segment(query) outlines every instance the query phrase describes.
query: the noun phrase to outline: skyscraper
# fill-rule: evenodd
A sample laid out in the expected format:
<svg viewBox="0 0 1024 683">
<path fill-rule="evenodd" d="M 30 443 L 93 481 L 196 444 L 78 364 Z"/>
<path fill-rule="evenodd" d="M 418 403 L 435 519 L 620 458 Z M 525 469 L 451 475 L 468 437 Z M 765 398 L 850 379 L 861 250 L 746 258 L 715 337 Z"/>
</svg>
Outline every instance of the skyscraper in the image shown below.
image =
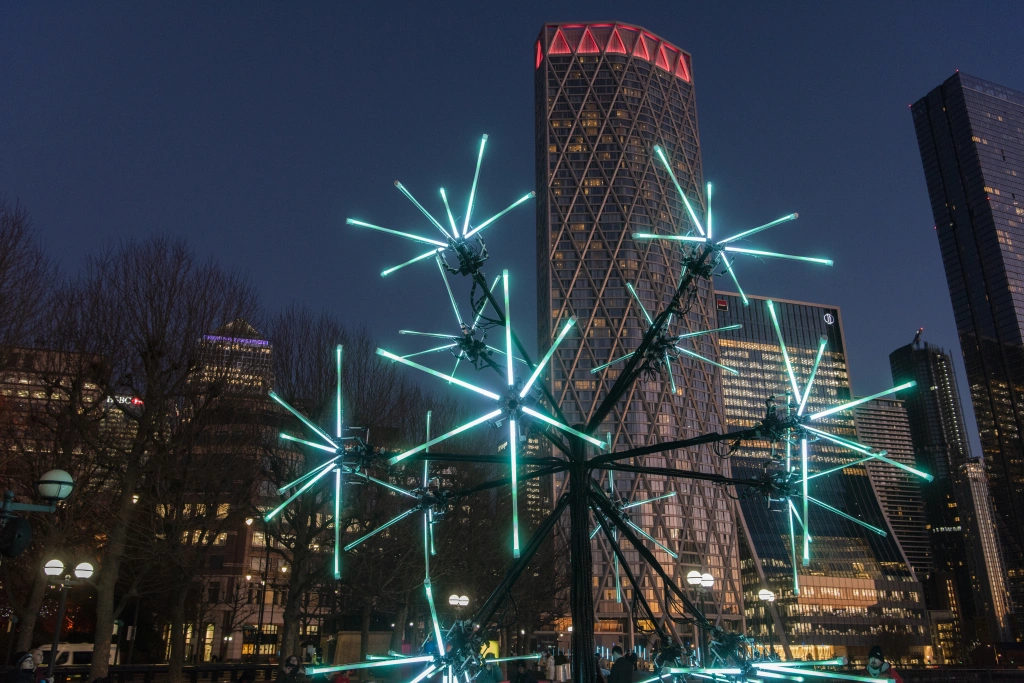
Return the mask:
<svg viewBox="0 0 1024 683">
<path fill-rule="evenodd" d="M 545 24 L 534 46 L 538 223 L 537 231 L 539 347 L 547 349 L 560 322 L 575 315 L 580 333 L 566 339 L 552 361 L 552 389 L 569 421 L 584 423 L 619 373 L 616 365 L 596 372 L 591 370 L 635 349 L 646 323 L 626 288 L 632 283 L 648 311 L 658 310 L 669 300 L 680 273 L 680 249 L 661 242 L 633 242 L 631 232 L 685 233 L 692 227 L 668 175 L 654 163 L 653 146 L 662 144 L 684 190 L 699 212 L 705 204 L 691 61 L 686 52 L 639 26 L 620 24 Z M 729 497 L 718 486 L 640 475 L 614 477 L 618 497 L 643 501 L 675 490 L 677 496 L 639 507 L 634 521 L 677 555 L 652 546 L 662 564 L 682 585 L 687 571 L 711 572 L 717 580 L 707 604 L 711 618 L 740 622 L 741 591 L 736 531 Z M 675 364 L 675 391 L 666 377 L 651 377 L 637 383 L 602 427 L 619 450 L 724 429 L 719 368 L 689 360 Z M 610 547 L 600 538 L 593 540 L 600 646 L 633 638 L 627 597 L 619 602 Z M 647 464 L 726 473 L 729 462 L 705 447 L 646 457 Z M 713 328 L 715 319 L 710 285 L 703 282 L 690 313 L 672 323 L 675 333 Z M 648 566 L 639 562 L 633 567 L 655 609 L 661 614 L 663 593 Z M 700 337 L 698 352 L 714 358 L 718 352 L 712 335 Z"/>
<path fill-rule="evenodd" d="M 907 559 L 919 580 L 923 581 L 933 572 L 933 562 L 919 478 L 905 471 L 880 462 L 867 462 L 866 468 L 883 513 Z M 854 422 L 859 442 L 887 451 L 889 459 L 912 467 L 916 464 L 909 421 L 903 399 L 879 398 L 863 404 L 854 410 Z"/>
<path fill-rule="evenodd" d="M 772 632 L 780 636 L 787 657 L 814 659 L 845 655 L 863 661 L 870 647 L 886 637 L 899 638 L 920 662 L 930 655 L 921 584 L 915 579 L 897 539 L 889 530 L 884 538 L 832 513 L 816 510 L 810 515 L 811 565 L 797 568 L 800 593 L 794 594 L 788 517 L 781 505 L 768 506 L 752 496 L 738 501 L 743 539 L 741 546 L 747 625 L 760 640 Z M 748 295 L 748 307 L 736 293 L 716 292 L 717 326 L 741 324 L 741 329 L 723 333 L 719 341 L 722 362 L 739 370 L 739 375 L 726 375 L 722 381 L 727 424 L 730 431 L 752 427 L 765 415 L 766 400 L 773 397 L 784 404 L 789 385 L 778 342 L 763 297 Z M 780 326 L 799 384 L 808 380 L 822 336 L 828 341 L 808 404 L 808 413 L 851 398 L 841 314 L 838 307 L 774 299 Z M 863 463 L 813 480 L 811 495 L 881 529 L 890 529 Z M 770 444 L 763 442 L 741 446 L 730 458 L 734 477 L 761 477 L 772 458 Z M 830 469 L 858 459 L 858 455 L 821 441 L 812 444 L 813 454 L 809 471 Z M 829 417 L 829 432 L 856 439 L 853 417 L 840 413 Z M 774 603 L 760 603 L 755 596 L 766 586 L 778 596 Z"/>
<path fill-rule="evenodd" d="M 917 466 L 931 473 L 936 479 L 922 487 L 933 559 L 936 572 L 956 575 L 957 602 L 964 621 L 959 631 L 969 640 L 977 638 L 998 642 L 1009 639 L 1003 580 L 1004 570 L 998 554 L 980 552 L 977 546 L 982 534 L 974 520 L 991 517 L 987 493 L 973 492 L 963 474 L 972 457 L 965 430 L 952 358 L 944 349 L 920 340 L 919 335 L 913 342 L 892 352 L 890 362 L 894 382 L 917 381 L 918 389 L 905 397 Z M 929 606 L 946 602 L 947 576 L 939 576 L 929 583 L 928 598 Z M 973 623 L 975 616 L 986 618 L 985 632 L 978 632 Z M 983 510 L 979 513 L 975 509 L 979 504 Z M 999 588 L 992 593 L 994 582 Z"/>
<path fill-rule="evenodd" d="M 1024 615 L 1024 381 L 1024 259 L 1019 245 L 1024 244 L 1024 94 L 959 72 L 911 106 L 914 121 L 978 427 L 1000 537 L 1016 612 Z"/>
</svg>

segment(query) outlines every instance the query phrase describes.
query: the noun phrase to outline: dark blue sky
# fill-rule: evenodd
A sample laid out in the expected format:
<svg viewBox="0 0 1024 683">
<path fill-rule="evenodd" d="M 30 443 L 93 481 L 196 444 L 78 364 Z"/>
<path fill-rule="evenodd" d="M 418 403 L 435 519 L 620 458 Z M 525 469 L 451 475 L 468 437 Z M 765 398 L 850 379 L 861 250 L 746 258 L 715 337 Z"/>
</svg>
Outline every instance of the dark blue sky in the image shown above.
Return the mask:
<svg viewBox="0 0 1024 683">
<path fill-rule="evenodd" d="M 188 236 L 200 250 L 250 274 L 272 310 L 294 301 L 330 309 L 349 322 L 366 325 L 396 349 L 404 349 L 395 329 L 450 325 L 439 280 L 421 270 L 382 280 L 378 271 L 418 253 L 398 240 L 345 227 L 348 215 L 401 229 L 421 226 L 417 213 L 392 186 L 398 178 L 434 210 L 442 183 L 463 204 L 480 135 L 490 134 L 480 185 L 480 216 L 533 189 L 533 43 L 544 21 L 620 20 L 641 24 L 692 53 L 705 173 L 715 185 L 716 226 L 742 228 L 797 210 L 801 220 L 765 235 L 759 246 L 835 258 L 833 270 L 774 262 L 740 264 L 745 285 L 753 293 L 841 306 L 855 392 L 868 393 L 891 385 L 887 355 L 924 325 L 927 339 L 960 353 L 908 106 L 958 69 L 1021 90 L 1020 2 L 788 3 L 676 2 L 444 3 L 126 3 L 7 3 L 0 31 L 0 192 L 27 205 L 50 249 L 70 271 L 83 254 L 124 236 L 169 233 Z M 534 213 L 532 205 L 502 220 L 488 238 L 493 270 L 509 266 L 514 278 L 513 316 L 526 339 L 534 339 Z"/>
</svg>

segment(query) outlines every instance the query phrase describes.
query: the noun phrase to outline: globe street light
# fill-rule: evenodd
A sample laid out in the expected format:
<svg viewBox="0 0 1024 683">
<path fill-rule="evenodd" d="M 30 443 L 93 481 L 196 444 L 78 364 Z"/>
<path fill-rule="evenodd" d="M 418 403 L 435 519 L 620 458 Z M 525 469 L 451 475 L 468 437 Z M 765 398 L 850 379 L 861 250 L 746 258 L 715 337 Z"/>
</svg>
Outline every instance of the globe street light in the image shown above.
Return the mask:
<svg viewBox="0 0 1024 683">
<path fill-rule="evenodd" d="M 769 648 L 772 655 L 774 655 L 774 619 L 770 612 L 771 605 L 776 599 L 774 592 L 766 588 L 761 588 L 758 593 L 758 599 L 769 604 L 765 606 L 765 612 L 768 617 L 769 631 Z"/>
<path fill-rule="evenodd" d="M 94 572 L 92 564 L 83 561 L 74 567 L 74 574 L 79 581 L 74 580 L 69 574 L 64 575 L 65 565 L 60 559 L 51 559 L 44 564 L 44 573 L 50 577 L 55 577 L 54 581 L 60 585 L 60 596 L 59 605 L 50 654 L 50 660 L 48 670 L 48 679 L 53 679 L 58 647 L 62 630 L 68 587 L 76 585 L 80 581 L 90 579 Z"/>
<path fill-rule="evenodd" d="M 35 484 L 36 494 L 49 504 L 43 505 L 18 503 L 14 502 L 15 494 L 10 489 L 3 494 L 3 500 L 0 506 L 0 554 L 12 558 L 17 556 L 27 548 L 31 541 L 32 531 L 28 521 L 14 514 L 16 512 L 54 512 L 58 502 L 67 498 L 70 494 L 74 486 L 71 475 L 62 470 L 52 470 L 45 473 Z"/>
</svg>

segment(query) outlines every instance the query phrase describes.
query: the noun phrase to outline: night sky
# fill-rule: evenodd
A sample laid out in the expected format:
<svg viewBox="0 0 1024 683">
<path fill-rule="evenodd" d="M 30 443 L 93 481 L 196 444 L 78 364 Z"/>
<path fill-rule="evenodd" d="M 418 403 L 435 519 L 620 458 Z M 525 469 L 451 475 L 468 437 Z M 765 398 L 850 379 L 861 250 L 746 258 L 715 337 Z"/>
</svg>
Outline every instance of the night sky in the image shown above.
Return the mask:
<svg viewBox="0 0 1024 683">
<path fill-rule="evenodd" d="M 801 219 L 764 235 L 750 246 L 835 258 L 836 267 L 741 260 L 741 280 L 751 293 L 841 306 L 855 393 L 868 393 L 892 386 L 887 355 L 925 326 L 925 339 L 960 352 L 908 105 L 959 70 L 1023 91 L 1019 3 L 900 2 L 896 3 L 568 2 L 356 3 L 6 3 L 0 25 L 0 193 L 27 206 L 50 251 L 73 273 L 84 254 L 125 237 L 167 234 L 188 236 L 199 252 L 248 273 L 272 311 L 295 301 L 331 311 L 352 325 L 365 325 L 394 351 L 421 349 L 395 333 L 399 327 L 447 332 L 453 323 L 439 278 L 423 263 L 382 281 L 378 272 L 422 252 L 409 242 L 345 226 L 346 216 L 429 235 L 418 213 L 392 186 L 398 178 L 432 210 L 442 211 L 437 189 L 441 185 L 464 207 L 481 133 L 490 135 L 480 182 L 478 216 L 490 215 L 534 187 L 533 44 L 544 21 L 623 21 L 640 24 L 692 53 L 705 175 L 715 186 L 716 228 L 731 232 L 798 210 Z M 535 212 L 531 202 L 489 229 L 490 274 L 508 266 L 513 278 L 512 319 L 528 344 L 535 339 Z"/>
</svg>

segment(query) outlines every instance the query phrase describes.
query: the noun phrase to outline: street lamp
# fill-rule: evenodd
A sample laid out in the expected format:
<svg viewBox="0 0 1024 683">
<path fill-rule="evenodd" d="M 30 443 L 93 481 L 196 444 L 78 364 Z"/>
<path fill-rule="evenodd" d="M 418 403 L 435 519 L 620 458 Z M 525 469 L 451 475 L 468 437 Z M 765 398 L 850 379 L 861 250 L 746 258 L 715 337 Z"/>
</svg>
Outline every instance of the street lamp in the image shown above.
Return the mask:
<svg viewBox="0 0 1024 683">
<path fill-rule="evenodd" d="M 469 603 L 469 596 L 453 594 L 449 596 L 448 601 L 451 606 L 455 607 L 457 618 L 461 619 L 462 608 L 467 606 Z"/>
<path fill-rule="evenodd" d="M 32 533 L 31 526 L 27 520 L 14 514 L 16 512 L 54 512 L 58 502 L 67 498 L 75 486 L 70 474 L 62 470 L 51 470 L 42 475 L 35 485 L 37 495 L 48 504 L 44 505 L 18 503 L 14 502 L 15 494 L 12 490 L 5 491 L 0 509 L 0 554 L 13 559 L 26 549 L 31 542 Z"/>
<path fill-rule="evenodd" d="M 58 647 L 63 624 L 68 587 L 78 584 L 70 575 L 64 575 L 65 564 L 58 559 L 53 559 L 46 562 L 44 566 L 44 573 L 48 576 L 61 578 L 55 580 L 61 587 L 59 605 L 50 655 L 48 678 L 53 679 Z M 94 574 L 94 568 L 89 562 L 81 562 L 74 569 L 74 575 L 80 580 L 87 580 Z"/>
<path fill-rule="evenodd" d="M 706 572 L 702 573 L 696 570 L 691 570 L 686 577 L 687 583 L 694 587 L 695 592 L 699 594 L 701 606 L 701 612 L 706 614 L 706 607 L 705 596 L 714 586 L 715 580 L 712 574 Z M 705 638 L 704 629 L 697 626 L 698 661 L 706 661 L 704 640 Z"/>
<path fill-rule="evenodd" d="M 758 593 L 758 599 L 769 604 L 765 606 L 765 613 L 768 618 L 769 630 L 769 648 L 772 655 L 774 655 L 774 634 L 773 623 L 774 619 L 770 613 L 770 603 L 774 602 L 776 598 L 774 592 L 766 588 L 761 588 Z"/>
</svg>

